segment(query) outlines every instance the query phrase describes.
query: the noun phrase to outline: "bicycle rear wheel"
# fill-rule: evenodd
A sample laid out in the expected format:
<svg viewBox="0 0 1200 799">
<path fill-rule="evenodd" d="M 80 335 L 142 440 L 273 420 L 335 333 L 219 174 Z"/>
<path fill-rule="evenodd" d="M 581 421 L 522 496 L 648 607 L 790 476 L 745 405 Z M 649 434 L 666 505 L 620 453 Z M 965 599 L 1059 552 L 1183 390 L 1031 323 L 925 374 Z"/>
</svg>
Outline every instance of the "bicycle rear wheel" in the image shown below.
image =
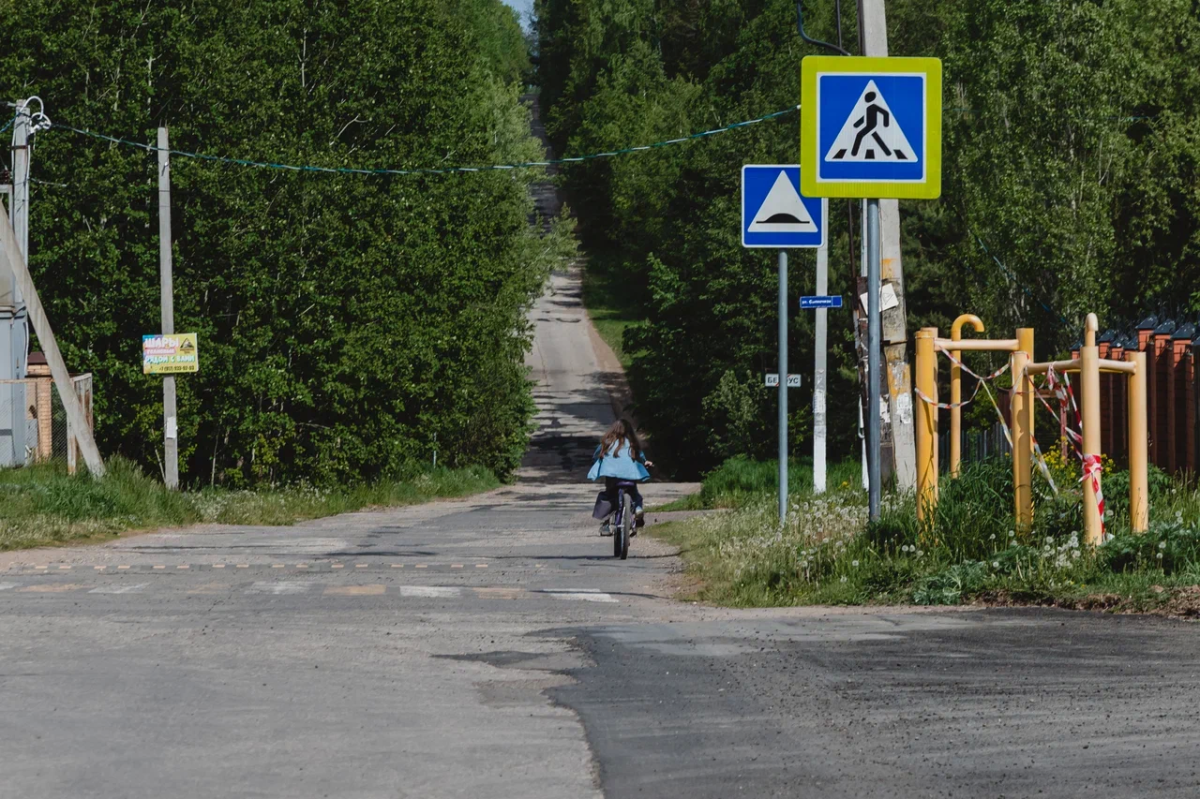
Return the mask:
<svg viewBox="0 0 1200 799">
<path fill-rule="evenodd" d="M 629 493 L 624 493 L 621 508 L 621 515 L 620 534 L 621 548 L 618 556 L 623 560 L 627 558 L 630 540 L 636 521 L 634 513 L 632 497 Z"/>
</svg>

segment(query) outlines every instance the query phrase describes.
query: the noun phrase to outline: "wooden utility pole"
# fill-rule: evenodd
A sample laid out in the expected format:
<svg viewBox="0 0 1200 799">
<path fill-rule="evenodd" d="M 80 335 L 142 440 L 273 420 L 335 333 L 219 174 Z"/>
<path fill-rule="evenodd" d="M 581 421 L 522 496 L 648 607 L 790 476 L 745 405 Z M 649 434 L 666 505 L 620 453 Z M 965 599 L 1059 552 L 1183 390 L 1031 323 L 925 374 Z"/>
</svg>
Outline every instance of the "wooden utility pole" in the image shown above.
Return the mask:
<svg viewBox="0 0 1200 799">
<path fill-rule="evenodd" d="M 882 436 L 884 443 L 891 442 L 893 476 L 897 489 L 908 490 L 916 485 L 916 475 L 911 374 L 906 355 L 906 309 L 901 258 L 898 200 L 879 200 L 881 242 L 880 267 L 882 285 L 894 291 L 897 304 L 882 311 L 883 368 L 888 394 L 888 399 L 882 421 Z M 888 55 L 887 30 L 884 0 L 858 0 L 860 50 L 863 56 L 884 57 Z M 875 381 L 879 376 L 869 376 Z"/>
<path fill-rule="evenodd" d="M 26 304 L 28 315 L 48 363 L 70 424 L 77 436 L 77 441 L 89 471 L 96 477 L 103 476 L 105 469 L 82 406 L 58 347 L 53 331 L 44 311 L 28 270 L 24 257 L 16 245 L 15 236 L 7 214 L 0 204 L 0 253 L 15 277 L 15 282 Z"/>
<path fill-rule="evenodd" d="M 157 134 L 158 184 L 159 210 L 161 318 L 161 335 L 166 336 L 174 334 L 173 301 L 173 272 L 171 225 L 169 145 L 167 128 L 159 126 Z M 163 376 L 164 440 L 164 481 L 167 488 L 173 490 L 178 489 L 178 433 L 175 376 L 168 374 Z"/>
</svg>

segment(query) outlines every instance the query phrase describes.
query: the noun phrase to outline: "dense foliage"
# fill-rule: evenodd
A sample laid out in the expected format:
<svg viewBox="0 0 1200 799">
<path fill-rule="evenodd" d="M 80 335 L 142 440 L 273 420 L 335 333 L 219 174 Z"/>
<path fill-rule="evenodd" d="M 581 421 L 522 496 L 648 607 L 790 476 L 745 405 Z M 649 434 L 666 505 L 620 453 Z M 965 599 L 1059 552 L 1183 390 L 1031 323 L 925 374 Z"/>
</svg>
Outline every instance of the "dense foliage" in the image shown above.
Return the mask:
<svg viewBox="0 0 1200 799">
<path fill-rule="evenodd" d="M 1033 325 L 1041 348 L 1060 350 L 1076 337 L 1089 310 L 1111 325 L 1163 306 L 1176 313 L 1200 311 L 1200 19 L 1196 0 L 946 0 L 890 0 L 887 5 L 892 55 L 939 55 L 945 68 L 944 194 L 939 202 L 901 204 L 909 330 L 931 323 L 945 328 L 959 312 L 974 311 L 995 331 Z M 760 385 L 762 372 L 774 371 L 776 282 L 773 253 L 742 250 L 738 239 L 739 171 L 743 163 L 795 163 L 799 120 L 793 115 L 695 143 L 574 165 L 565 175 L 590 250 L 618 263 L 645 323 L 626 332 L 641 419 L 682 471 L 693 473 L 736 453 L 764 456 L 771 447 L 770 396 Z M 798 39 L 795 2 L 785 0 L 538 0 L 539 79 L 553 143 L 571 155 L 661 140 L 787 108 L 798 103 L 799 60 L 819 51 Z M 852 455 L 857 414 L 848 314 L 832 313 L 831 336 L 841 370 L 830 382 L 833 456 Z M 855 271 L 858 216 L 847 222 L 847 203 L 833 202 L 830 290 L 847 294 Z M 807 30 L 823 40 L 839 40 L 833 0 L 809 0 L 805 5 Z M 811 318 L 797 314 L 790 323 L 793 365 L 811 364 Z M 793 294 L 811 291 L 811 254 L 793 253 Z M 841 3 L 844 46 L 857 53 L 855 3 Z M 809 409 L 799 402 L 792 423 L 803 432 Z"/>
<path fill-rule="evenodd" d="M 439 450 L 439 462 L 451 466 L 478 464 L 503 474 L 513 469 L 525 445 L 532 403 L 522 362 L 528 341 L 525 311 L 555 253 L 529 226 L 528 171 L 397 177 L 309 174 L 224 165 L 179 156 L 172 158 L 176 329 L 200 333 L 201 373 L 178 379 L 184 482 L 238 485 L 297 481 L 349 481 L 401 475 Z M 153 4 L 123 0 L 39 0 L 21 5 L 0 0 L 0 96 L 11 100 L 38 94 L 53 121 L 149 144 L 164 123 L 175 149 L 290 164 L 391 168 L 500 163 L 539 157 L 519 95 L 528 54 L 515 15 L 497 0 L 266 0 Z M 74 134 L 60 127 L 36 136 L 30 265 L 70 368 L 96 373 L 98 433 L 102 448 L 157 468 L 161 434 L 160 380 L 140 374 L 140 336 L 160 330 L 155 154 Z"/>
</svg>

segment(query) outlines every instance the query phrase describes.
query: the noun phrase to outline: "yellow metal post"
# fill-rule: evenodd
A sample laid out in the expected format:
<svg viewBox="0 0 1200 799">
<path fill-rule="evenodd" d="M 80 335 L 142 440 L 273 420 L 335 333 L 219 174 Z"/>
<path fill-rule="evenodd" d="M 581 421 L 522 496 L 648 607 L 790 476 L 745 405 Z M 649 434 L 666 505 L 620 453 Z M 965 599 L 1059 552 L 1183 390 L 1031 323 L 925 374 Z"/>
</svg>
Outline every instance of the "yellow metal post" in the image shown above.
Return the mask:
<svg viewBox="0 0 1200 799">
<path fill-rule="evenodd" d="M 1093 343 L 1084 345 L 1080 351 L 1080 368 L 1082 416 L 1083 431 L 1082 431 L 1085 472 L 1083 483 L 1083 511 L 1086 542 L 1094 546 L 1103 542 L 1102 522 L 1096 502 L 1096 495 L 1091 478 L 1087 474 L 1087 463 L 1089 459 L 1100 455 L 1100 379 L 1098 347 Z M 1094 343 L 1094 336 L 1088 336 Z"/>
<path fill-rule="evenodd" d="M 950 399 L 950 437 L 949 472 L 952 479 L 957 478 L 960 470 L 961 456 L 961 407 L 961 368 L 952 362 L 951 366 Z M 956 341 L 961 340 L 961 333 L 963 325 L 970 324 L 977 333 L 984 332 L 984 324 L 975 314 L 963 314 L 955 319 L 951 328 L 951 339 Z M 950 354 L 959 362 L 962 358 L 962 350 L 953 350 Z"/>
<path fill-rule="evenodd" d="M 1031 387 L 1025 373 L 1026 366 L 1033 358 L 1033 328 L 1019 328 L 1017 332 L 1018 348 L 1012 355 L 1011 368 L 1013 384 L 1010 406 L 1012 428 L 1014 503 L 1015 524 L 1019 530 L 1027 531 L 1032 527 L 1033 517 L 1032 493 L 1031 446 L 1033 399 Z"/>
<path fill-rule="evenodd" d="M 920 525 L 930 521 L 932 512 L 936 506 L 938 490 L 938 468 L 937 463 L 938 439 L 937 422 L 937 406 L 918 397 L 915 429 L 917 482 L 917 517 Z M 938 333 L 937 328 L 923 328 L 916 333 L 916 388 L 935 404 L 937 400 L 937 385 L 936 376 L 937 356 L 934 343 Z"/>
<path fill-rule="evenodd" d="M 1135 372 L 1128 377 L 1128 431 L 1129 453 L 1130 509 L 1130 523 L 1133 533 L 1142 533 L 1148 530 L 1148 433 L 1146 395 L 1147 383 L 1147 362 L 1145 352 L 1130 352 L 1125 354 L 1125 359 L 1135 363 Z"/>
</svg>

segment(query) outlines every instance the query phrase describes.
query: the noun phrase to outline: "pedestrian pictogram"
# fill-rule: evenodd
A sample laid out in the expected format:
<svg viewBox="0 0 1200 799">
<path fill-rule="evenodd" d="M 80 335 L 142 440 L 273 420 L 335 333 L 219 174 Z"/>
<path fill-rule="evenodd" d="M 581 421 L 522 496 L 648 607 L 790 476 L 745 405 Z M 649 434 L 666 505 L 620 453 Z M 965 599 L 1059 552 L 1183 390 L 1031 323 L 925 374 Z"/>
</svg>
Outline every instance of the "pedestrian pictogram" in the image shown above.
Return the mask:
<svg viewBox="0 0 1200 799">
<path fill-rule="evenodd" d="M 799 191 L 799 167 L 786 165 L 744 165 L 742 179 L 742 242 L 745 247 L 779 248 L 820 247 L 824 240 L 824 200 L 805 197 Z"/>
<path fill-rule="evenodd" d="M 877 161 L 910 162 L 916 160 L 916 153 L 899 125 L 895 120 L 887 103 L 874 80 L 869 80 L 853 110 L 825 156 L 825 161 Z"/>
<path fill-rule="evenodd" d="M 941 168 L 941 64 L 937 58 L 886 58 L 809 56 L 802 61 L 801 190 L 805 196 L 835 197 L 932 199 L 940 196 Z"/>
</svg>

